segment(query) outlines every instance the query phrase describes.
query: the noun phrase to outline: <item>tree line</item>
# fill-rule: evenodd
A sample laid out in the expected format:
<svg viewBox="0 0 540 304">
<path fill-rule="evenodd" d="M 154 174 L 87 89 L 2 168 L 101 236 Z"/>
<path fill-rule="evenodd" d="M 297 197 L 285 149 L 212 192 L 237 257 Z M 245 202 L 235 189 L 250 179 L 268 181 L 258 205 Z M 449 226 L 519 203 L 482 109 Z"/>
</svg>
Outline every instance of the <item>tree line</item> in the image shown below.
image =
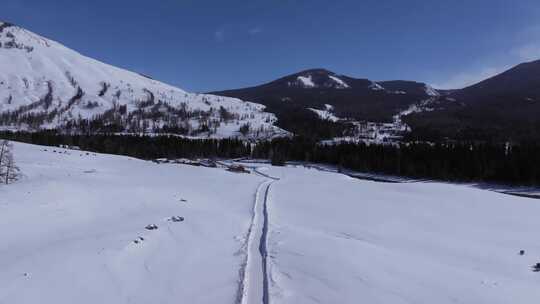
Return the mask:
<svg viewBox="0 0 540 304">
<path fill-rule="evenodd" d="M 34 144 L 50 146 L 57 146 L 64 145 L 77 147 L 83 150 L 95 152 L 130 156 L 148 160 L 158 158 L 236 158 L 249 156 L 251 149 L 249 144 L 239 139 L 191 139 L 168 135 L 155 136 L 149 135 L 126 135 L 104 134 L 66 134 L 52 130 L 50 131 L 28 132 L 0 132 L 0 138 Z"/>
<path fill-rule="evenodd" d="M 270 159 L 274 163 L 278 164 L 286 160 L 291 160 L 330 164 L 357 171 L 402 176 L 418 179 L 428 179 L 448 181 L 471 182 L 487 182 L 526 185 L 540 185 L 540 144 L 534 142 L 514 144 L 463 142 L 444 142 L 436 143 L 416 142 L 404 143 L 397 145 L 381 145 L 357 143 L 320 144 L 307 139 L 295 138 L 293 139 L 279 139 L 258 144 L 252 152 L 252 157 Z"/>
<path fill-rule="evenodd" d="M 237 139 L 191 139 L 174 136 L 119 135 L 107 134 L 80 134 L 72 135 L 59 133 L 55 131 L 41 131 L 36 133 L 16 132 L 1 132 L 0 138 L 8 139 L 36 144 L 53 146 L 64 145 L 77 146 L 84 150 L 106 153 L 126 155 L 144 159 L 167 158 L 231 158 L 248 157 L 271 160 L 274 165 L 283 164 L 287 161 L 300 161 L 329 164 L 348 169 L 364 172 L 404 176 L 414 178 L 470 182 L 490 182 L 526 185 L 540 185 L 540 144 L 534 142 L 528 143 L 511 144 L 466 142 L 447 142 L 433 143 L 419 142 L 403 143 L 399 145 L 380 145 L 357 143 L 345 143 L 321 144 L 315 140 L 302 137 L 288 138 L 278 138 L 271 141 L 262 141 L 255 143 L 250 143 Z"/>
</svg>

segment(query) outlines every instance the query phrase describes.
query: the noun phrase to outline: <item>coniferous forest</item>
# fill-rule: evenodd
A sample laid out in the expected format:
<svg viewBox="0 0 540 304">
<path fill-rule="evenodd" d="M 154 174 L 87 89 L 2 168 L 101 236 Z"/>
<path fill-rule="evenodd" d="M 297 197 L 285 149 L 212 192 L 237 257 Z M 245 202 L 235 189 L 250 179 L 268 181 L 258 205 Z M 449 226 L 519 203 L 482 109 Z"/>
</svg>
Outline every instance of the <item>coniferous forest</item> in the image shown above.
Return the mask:
<svg viewBox="0 0 540 304">
<path fill-rule="evenodd" d="M 59 133 L 55 131 L 29 132 L 0 132 L 0 138 L 34 144 L 49 146 L 54 146 L 65 145 L 78 147 L 82 150 L 104 153 L 123 155 L 149 160 L 159 158 L 236 158 L 249 156 L 251 151 L 249 145 L 237 139 L 218 139 L 220 140 L 208 139 L 201 140 L 195 139 L 187 139 L 175 136 L 148 136 L 126 135 L 99 134 L 87 135 L 70 135 Z"/>
<path fill-rule="evenodd" d="M 235 139 L 190 139 L 173 136 L 119 135 L 108 134 L 90 135 L 71 135 L 59 133 L 54 131 L 29 132 L 0 132 L 0 138 L 35 144 L 51 146 L 67 145 L 80 147 L 82 150 L 131 156 L 143 159 L 168 158 L 235 158 L 246 157 L 271 160 L 273 164 L 282 164 L 287 161 L 301 161 L 328 164 L 362 172 L 376 173 L 426 179 L 467 182 L 489 182 L 525 185 L 540 185 L 540 145 L 536 143 L 521 143 L 513 145 L 498 143 L 449 142 L 433 143 L 404 143 L 398 146 L 386 145 L 373 145 L 345 143 L 329 145 L 318 144 L 315 140 L 300 137 L 275 139 L 271 141 L 262 141 L 254 144 Z"/>
</svg>

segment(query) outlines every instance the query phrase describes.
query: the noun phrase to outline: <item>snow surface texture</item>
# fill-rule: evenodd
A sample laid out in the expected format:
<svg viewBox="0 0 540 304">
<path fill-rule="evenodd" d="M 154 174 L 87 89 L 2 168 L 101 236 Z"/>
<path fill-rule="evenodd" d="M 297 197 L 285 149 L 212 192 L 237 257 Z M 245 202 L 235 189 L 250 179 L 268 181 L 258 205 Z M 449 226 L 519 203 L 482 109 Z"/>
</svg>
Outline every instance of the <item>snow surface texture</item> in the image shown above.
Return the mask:
<svg viewBox="0 0 540 304">
<path fill-rule="evenodd" d="M 540 245 L 536 235 L 540 229 L 538 200 L 510 196 L 463 186 L 438 183 L 381 183 L 357 180 L 343 175 L 298 167 L 281 168 L 255 164 L 260 173 L 280 178 L 275 180 L 256 174 L 237 174 L 218 169 L 169 164 L 156 164 L 131 158 L 15 143 L 14 153 L 25 177 L 17 183 L 0 188 L 0 303 L 118 303 L 262 303 L 262 273 L 259 241 L 265 241 L 270 303 L 503 303 L 537 304 L 540 295 L 540 274 L 531 271 L 531 265 L 540 262 Z M 268 222 L 267 238 L 263 240 L 261 230 L 265 218 Z M 158 229 L 146 230 L 145 226 L 155 224 Z M 174 221 L 173 216 L 183 217 L 185 221 Z M 260 213 L 265 205 L 267 217 Z"/>
<path fill-rule="evenodd" d="M 44 128 L 52 128 L 64 125 L 68 121 L 76 119 L 91 119 L 112 109 L 118 109 L 125 104 L 128 113 L 138 110 L 166 113 L 171 111 L 168 106 L 189 113 L 203 111 L 210 114 L 204 121 L 218 120 L 220 106 L 237 116 L 220 124 L 212 137 L 221 137 L 240 136 L 239 129 L 240 125 L 249 123 L 253 132 L 264 128 L 264 132 L 259 132 L 258 137 L 271 136 L 285 132 L 274 126 L 276 119 L 274 115 L 264 112 L 264 106 L 256 103 L 246 102 L 233 98 L 190 93 L 139 74 L 120 69 L 84 56 L 58 43 L 16 26 L 4 26 L 0 24 L 0 65 L 2 69 L 0 76 L 0 113 L 10 111 L 19 111 L 23 114 L 48 114 L 47 119 L 38 126 Z M 196 114 L 186 120 L 196 129 L 202 122 Z M 27 128 L 34 127 L 27 124 L 11 128 Z M 156 125 L 161 126 L 167 121 L 159 120 Z"/>
</svg>

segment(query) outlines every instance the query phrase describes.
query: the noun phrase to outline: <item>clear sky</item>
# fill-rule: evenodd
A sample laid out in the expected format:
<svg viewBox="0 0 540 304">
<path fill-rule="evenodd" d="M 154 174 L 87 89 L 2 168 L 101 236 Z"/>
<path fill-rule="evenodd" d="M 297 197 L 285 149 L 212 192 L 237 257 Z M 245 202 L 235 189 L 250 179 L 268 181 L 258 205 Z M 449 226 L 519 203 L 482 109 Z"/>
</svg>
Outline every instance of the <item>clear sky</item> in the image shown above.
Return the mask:
<svg viewBox="0 0 540 304">
<path fill-rule="evenodd" d="M 256 85 L 304 69 L 322 67 L 340 74 L 377 80 L 402 79 L 424 81 L 439 87 L 453 88 L 465 85 L 524 61 L 540 59 L 540 2 L 536 0 L 352 0 L 348 1 L 290 0 L 185 0 L 45 0 L 2 0 L 0 18 L 14 23 L 59 42 L 84 54 L 105 62 L 145 74 L 185 89 L 198 92 Z"/>
</svg>

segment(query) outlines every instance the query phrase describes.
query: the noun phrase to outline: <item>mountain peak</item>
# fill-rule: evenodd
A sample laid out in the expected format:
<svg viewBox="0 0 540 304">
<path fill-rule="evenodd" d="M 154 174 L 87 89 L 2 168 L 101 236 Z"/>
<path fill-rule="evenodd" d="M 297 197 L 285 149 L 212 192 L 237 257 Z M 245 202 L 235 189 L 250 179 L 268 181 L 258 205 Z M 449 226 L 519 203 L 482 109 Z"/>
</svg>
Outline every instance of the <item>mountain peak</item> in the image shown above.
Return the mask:
<svg viewBox="0 0 540 304">
<path fill-rule="evenodd" d="M 335 73 L 326 69 L 322 68 L 311 68 L 313 69 L 308 69 L 301 71 L 295 74 L 311 74 L 328 75 L 335 75 Z"/>
<path fill-rule="evenodd" d="M 48 39 L 30 31 L 11 23 L 7 22 L 0 21 L 0 42 L 5 49 L 18 49 L 30 53 L 36 48 L 47 47 L 47 48 L 54 44 L 54 45 L 58 47 L 62 46 L 58 43 L 52 40 Z"/>
<path fill-rule="evenodd" d="M 0 33 L 6 28 L 14 26 L 14 24 L 8 22 L 2 21 L 0 19 Z"/>
</svg>

